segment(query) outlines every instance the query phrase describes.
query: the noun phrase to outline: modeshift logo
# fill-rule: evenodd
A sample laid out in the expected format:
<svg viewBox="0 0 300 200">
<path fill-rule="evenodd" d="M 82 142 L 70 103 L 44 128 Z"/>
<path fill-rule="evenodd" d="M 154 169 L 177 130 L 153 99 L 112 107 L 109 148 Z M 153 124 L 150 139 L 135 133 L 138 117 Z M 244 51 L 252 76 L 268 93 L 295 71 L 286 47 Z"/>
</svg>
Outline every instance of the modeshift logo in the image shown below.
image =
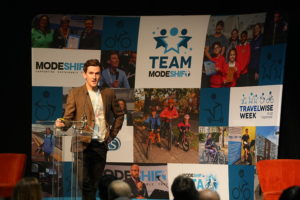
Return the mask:
<svg viewBox="0 0 300 200">
<path fill-rule="evenodd" d="M 154 37 L 154 39 L 156 42 L 156 49 L 161 47 L 164 48 L 164 54 L 169 53 L 167 52 L 173 51 L 177 53 L 178 55 L 180 52 L 180 47 L 185 47 L 183 48 L 188 49 L 188 42 L 189 42 L 192 37 L 188 36 L 188 30 L 185 28 L 184 28 L 180 30 L 176 27 L 174 27 L 169 30 L 165 29 L 164 28 L 159 31 L 158 32 L 159 36 Z M 157 34 L 157 32 L 153 32 L 153 34 Z M 188 50 L 192 50 L 192 48 L 191 48 Z"/>
<path fill-rule="evenodd" d="M 163 55 L 161 56 L 157 55 L 153 56 L 149 56 L 149 64 L 148 68 L 151 69 L 148 73 L 148 77 L 168 77 L 172 78 L 179 77 L 189 77 L 191 74 L 190 70 L 192 62 L 192 56 L 188 55 L 188 51 L 192 51 L 192 47 L 189 47 L 189 41 L 193 38 L 189 34 L 188 29 L 184 28 L 180 29 L 175 27 L 169 29 L 161 28 L 163 29 L 157 28 L 157 31 L 152 32 L 154 40 L 156 41 L 156 45 L 155 49 L 163 49 Z M 179 55 L 174 56 L 166 54 L 169 52 L 174 52 Z"/>
</svg>

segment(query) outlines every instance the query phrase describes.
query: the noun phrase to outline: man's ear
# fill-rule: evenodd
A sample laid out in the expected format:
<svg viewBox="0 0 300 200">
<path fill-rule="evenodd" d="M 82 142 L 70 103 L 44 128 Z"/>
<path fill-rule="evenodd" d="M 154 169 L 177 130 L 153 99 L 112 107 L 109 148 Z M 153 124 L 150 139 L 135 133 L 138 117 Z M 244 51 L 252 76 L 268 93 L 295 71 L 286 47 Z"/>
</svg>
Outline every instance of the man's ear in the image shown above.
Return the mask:
<svg viewBox="0 0 300 200">
<path fill-rule="evenodd" d="M 86 74 L 83 70 L 82 75 L 85 80 L 86 78 Z"/>
</svg>

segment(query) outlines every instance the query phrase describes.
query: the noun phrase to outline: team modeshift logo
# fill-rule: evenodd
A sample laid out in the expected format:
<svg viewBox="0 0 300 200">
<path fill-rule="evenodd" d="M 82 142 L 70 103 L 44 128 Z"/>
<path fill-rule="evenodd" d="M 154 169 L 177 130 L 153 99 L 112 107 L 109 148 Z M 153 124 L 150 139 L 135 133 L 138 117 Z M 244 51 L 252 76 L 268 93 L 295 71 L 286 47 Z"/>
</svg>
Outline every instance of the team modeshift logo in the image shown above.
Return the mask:
<svg viewBox="0 0 300 200">
<path fill-rule="evenodd" d="M 180 34 L 179 36 L 179 32 L 178 28 L 175 27 L 171 28 L 169 32 L 169 37 L 168 34 L 167 36 L 168 32 L 166 29 L 162 29 L 160 30 L 160 34 L 161 36 L 154 37 L 154 39 L 157 43 L 156 48 L 164 47 L 164 54 L 169 53 L 167 52 L 173 51 L 177 53 L 178 55 L 180 52 L 180 47 L 185 47 L 187 50 L 188 46 L 188 41 L 193 37 L 187 36 L 188 32 L 188 30 L 184 28 L 180 31 L 181 36 Z M 155 34 L 155 32 L 152 33 Z M 191 47 L 190 50 L 192 50 Z"/>
<path fill-rule="evenodd" d="M 156 43 L 155 48 L 157 50 L 163 50 L 163 56 L 149 56 L 150 64 L 149 68 L 151 68 L 148 75 L 150 77 L 189 77 L 191 72 L 190 71 L 192 60 L 192 56 L 187 55 L 189 51 L 193 51 L 191 47 L 189 47 L 189 41 L 193 38 L 189 34 L 188 29 L 184 28 L 180 29 L 176 27 L 169 28 L 169 30 L 165 28 L 157 28 L 157 31 L 153 31 L 152 33 L 154 36 L 153 38 Z M 174 51 L 177 55 L 175 56 L 169 56 L 167 55 Z"/>
</svg>

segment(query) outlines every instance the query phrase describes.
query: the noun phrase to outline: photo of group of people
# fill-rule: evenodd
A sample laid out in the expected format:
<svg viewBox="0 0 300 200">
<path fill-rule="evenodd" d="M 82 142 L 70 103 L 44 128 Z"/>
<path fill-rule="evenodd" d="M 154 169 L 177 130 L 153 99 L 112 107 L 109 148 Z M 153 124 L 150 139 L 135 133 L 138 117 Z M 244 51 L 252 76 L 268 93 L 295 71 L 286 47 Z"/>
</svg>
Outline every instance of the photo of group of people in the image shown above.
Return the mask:
<svg viewBox="0 0 300 200">
<path fill-rule="evenodd" d="M 38 15 L 32 20 L 31 43 L 33 48 L 43 48 L 78 49 L 100 49 L 101 40 L 102 20 L 101 16 L 74 16 L 52 15 Z"/>
<path fill-rule="evenodd" d="M 274 12 L 267 15 L 264 13 L 246 15 L 226 16 L 215 16 L 211 17 L 208 29 L 204 53 L 204 58 L 202 74 L 202 82 L 201 87 L 204 88 L 209 87 L 213 88 L 228 87 L 238 87 L 259 85 L 264 80 L 260 77 L 261 65 L 261 58 L 260 57 L 263 47 L 269 45 L 274 45 L 286 42 L 288 25 L 282 13 L 278 12 Z"/>
</svg>

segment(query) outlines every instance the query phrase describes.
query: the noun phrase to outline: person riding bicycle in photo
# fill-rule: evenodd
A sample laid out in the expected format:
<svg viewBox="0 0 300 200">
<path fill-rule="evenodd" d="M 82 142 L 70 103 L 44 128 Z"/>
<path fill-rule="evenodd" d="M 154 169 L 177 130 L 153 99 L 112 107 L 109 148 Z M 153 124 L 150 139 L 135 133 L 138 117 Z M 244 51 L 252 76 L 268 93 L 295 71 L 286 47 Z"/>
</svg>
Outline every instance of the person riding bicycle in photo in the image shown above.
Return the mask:
<svg viewBox="0 0 300 200">
<path fill-rule="evenodd" d="M 146 129 L 149 131 L 153 131 L 156 135 L 157 133 L 157 144 L 159 147 L 161 146 L 160 141 L 160 131 L 161 121 L 159 115 L 157 113 L 156 107 L 152 107 L 151 109 L 151 113 L 144 122 L 144 129 L 148 128 Z"/>
<path fill-rule="evenodd" d="M 248 161 L 248 155 L 250 151 L 250 147 L 249 140 L 250 138 L 247 127 L 245 130 L 245 134 L 243 135 L 241 139 L 242 139 L 242 143 L 244 152 L 244 162 Z"/>
<path fill-rule="evenodd" d="M 183 120 L 184 121 L 179 122 L 177 125 L 177 126 L 179 130 L 179 134 L 176 145 L 178 146 L 180 141 L 181 141 L 183 134 L 187 134 L 187 133 L 190 129 L 191 126 L 189 122 L 190 118 L 190 115 L 189 114 L 185 114 Z"/>
<path fill-rule="evenodd" d="M 159 116 L 160 116 L 161 119 L 162 117 L 162 122 L 165 124 L 169 123 L 172 119 L 175 119 L 179 117 L 178 111 L 177 110 L 175 106 L 174 107 L 175 102 L 174 99 L 168 99 L 168 106 L 164 108 L 162 112 L 161 112 Z"/>
<path fill-rule="evenodd" d="M 214 140 L 213 142 L 212 133 L 209 133 L 207 137 L 207 139 L 205 145 L 205 150 L 207 150 L 210 156 L 214 158 L 217 152 L 216 146 Z"/>
</svg>

